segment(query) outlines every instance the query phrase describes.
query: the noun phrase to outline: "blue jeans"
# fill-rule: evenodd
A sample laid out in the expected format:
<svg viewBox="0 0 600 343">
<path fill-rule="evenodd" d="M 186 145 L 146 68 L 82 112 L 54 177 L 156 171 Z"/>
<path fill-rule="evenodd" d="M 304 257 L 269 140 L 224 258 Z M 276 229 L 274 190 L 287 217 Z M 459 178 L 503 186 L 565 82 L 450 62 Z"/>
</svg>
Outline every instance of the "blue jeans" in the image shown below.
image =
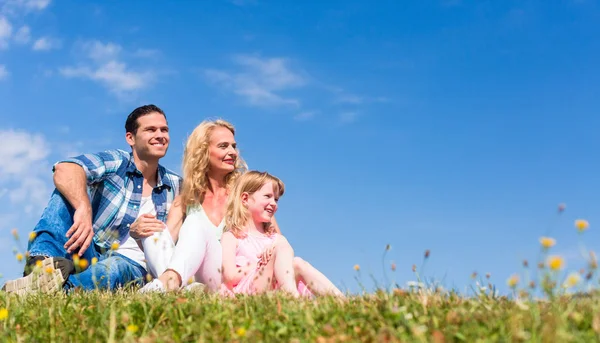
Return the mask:
<svg viewBox="0 0 600 343">
<path fill-rule="evenodd" d="M 78 287 L 85 290 L 102 289 L 112 290 L 129 285 L 142 285 L 145 279 L 146 271 L 140 264 L 111 250 L 105 251 L 93 243 L 79 259 L 87 259 L 89 267 L 79 273 L 70 275 L 66 281 L 64 287 L 67 292 Z M 72 255 L 68 253 L 64 247 L 67 241 L 66 233 L 73 224 L 74 209 L 59 192 L 55 190 L 39 221 L 34 229 L 35 237 L 28 245 L 29 256 L 63 257 L 72 260 Z M 95 257 L 99 261 L 93 266 L 92 261 Z M 75 251 L 73 255 L 79 252 Z"/>
</svg>

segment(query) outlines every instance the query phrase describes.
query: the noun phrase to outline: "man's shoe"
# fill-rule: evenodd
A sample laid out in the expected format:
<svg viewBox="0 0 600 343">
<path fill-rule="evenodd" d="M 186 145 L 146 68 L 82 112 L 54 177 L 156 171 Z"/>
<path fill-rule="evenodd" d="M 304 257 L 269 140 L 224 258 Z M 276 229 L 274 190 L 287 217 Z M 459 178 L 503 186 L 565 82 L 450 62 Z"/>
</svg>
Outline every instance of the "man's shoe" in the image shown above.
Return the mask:
<svg viewBox="0 0 600 343">
<path fill-rule="evenodd" d="M 41 268 L 35 270 L 27 276 L 13 280 L 7 281 L 3 288 L 8 293 L 14 293 L 18 295 L 22 295 L 35 292 L 51 293 L 61 290 L 67 278 L 74 270 L 74 266 L 73 262 L 67 259 L 58 257 L 48 257 L 41 261 Z"/>
</svg>

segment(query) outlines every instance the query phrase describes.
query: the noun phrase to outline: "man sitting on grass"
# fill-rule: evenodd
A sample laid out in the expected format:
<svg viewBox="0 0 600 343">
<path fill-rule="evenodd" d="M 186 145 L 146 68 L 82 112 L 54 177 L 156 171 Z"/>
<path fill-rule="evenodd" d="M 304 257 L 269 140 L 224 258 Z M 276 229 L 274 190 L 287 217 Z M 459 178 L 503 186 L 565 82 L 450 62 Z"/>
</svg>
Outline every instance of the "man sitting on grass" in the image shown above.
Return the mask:
<svg viewBox="0 0 600 343">
<path fill-rule="evenodd" d="M 48 204 L 34 230 L 35 238 L 29 242 L 27 260 L 23 277 L 6 283 L 4 289 L 8 292 L 23 294 L 34 291 L 51 292 L 63 288 L 68 291 L 77 288 L 89 290 L 98 288 L 111 290 L 130 284 L 142 285 L 146 274 L 143 252 L 129 235 L 130 226 L 138 226 L 144 231 L 162 231 L 168 210 L 175 196 L 179 194 L 181 178 L 158 163 L 166 153 L 169 145 L 169 130 L 164 112 L 155 105 L 146 105 L 135 109 L 128 117 L 125 124 L 126 133 L 125 138 L 133 151 L 111 150 L 95 154 L 86 154 L 59 162 L 54 167 L 54 183 L 56 187 Z M 73 259 L 80 261 L 76 267 L 84 270 L 76 274 Z"/>
</svg>

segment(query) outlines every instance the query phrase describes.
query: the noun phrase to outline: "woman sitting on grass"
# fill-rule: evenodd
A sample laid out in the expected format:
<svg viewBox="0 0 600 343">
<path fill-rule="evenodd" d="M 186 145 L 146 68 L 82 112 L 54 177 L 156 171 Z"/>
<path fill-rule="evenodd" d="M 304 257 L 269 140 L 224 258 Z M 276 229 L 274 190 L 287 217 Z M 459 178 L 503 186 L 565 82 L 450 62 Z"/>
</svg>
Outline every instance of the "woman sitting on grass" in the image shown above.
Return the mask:
<svg viewBox="0 0 600 343">
<path fill-rule="evenodd" d="M 242 173 L 246 172 L 246 164 L 239 155 L 234 135 L 235 131 L 233 125 L 223 120 L 201 122 L 188 137 L 184 151 L 182 167 L 183 181 L 181 194 L 174 201 L 168 213 L 166 224 L 167 231 L 164 225 L 152 228 L 130 227 L 131 236 L 141 240 L 149 272 L 157 279 L 145 285 L 142 291 L 161 291 L 178 289 L 195 281 L 203 284 L 211 291 L 217 291 L 221 284 L 221 247 L 219 242 L 224 226 L 223 216 L 229 188 Z"/>
<path fill-rule="evenodd" d="M 293 250 L 286 238 L 275 230 L 271 222 L 278 207 L 277 203 L 284 190 L 284 182 L 265 172 L 250 171 L 239 177 L 227 201 L 226 218 L 226 230 L 221 237 L 223 266 L 223 294 L 254 294 L 273 289 L 280 289 L 297 297 L 300 296 L 299 285 L 303 283 L 315 294 L 333 294 L 339 296 L 344 296 L 324 275 L 314 268 L 306 268 L 306 262 L 295 256 Z"/>
</svg>

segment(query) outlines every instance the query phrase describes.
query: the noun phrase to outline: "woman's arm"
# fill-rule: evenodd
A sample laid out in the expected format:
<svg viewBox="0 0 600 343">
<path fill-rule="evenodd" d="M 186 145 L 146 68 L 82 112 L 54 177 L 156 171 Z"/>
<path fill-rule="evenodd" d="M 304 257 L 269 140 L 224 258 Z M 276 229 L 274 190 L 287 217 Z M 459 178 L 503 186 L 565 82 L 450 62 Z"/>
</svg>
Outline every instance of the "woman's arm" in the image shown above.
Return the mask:
<svg viewBox="0 0 600 343">
<path fill-rule="evenodd" d="M 183 207 L 183 202 L 180 195 L 177 195 L 174 199 L 170 209 L 167 216 L 166 225 L 168 229 L 174 243 L 178 241 L 179 234 L 185 215 L 185 210 Z"/>
<path fill-rule="evenodd" d="M 271 221 L 271 225 L 273 226 L 276 233 L 281 234 L 281 232 L 276 220 L 274 216 L 273 216 Z"/>
</svg>

